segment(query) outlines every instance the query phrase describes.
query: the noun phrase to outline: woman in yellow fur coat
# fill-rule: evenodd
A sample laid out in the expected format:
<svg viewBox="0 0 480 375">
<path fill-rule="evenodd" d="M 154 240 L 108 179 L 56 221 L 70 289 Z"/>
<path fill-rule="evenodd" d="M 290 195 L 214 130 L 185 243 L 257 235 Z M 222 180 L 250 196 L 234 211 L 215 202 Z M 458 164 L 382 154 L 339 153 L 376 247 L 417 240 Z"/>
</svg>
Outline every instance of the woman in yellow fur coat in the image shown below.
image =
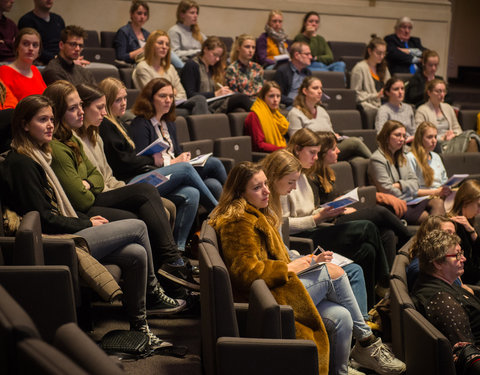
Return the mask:
<svg viewBox="0 0 480 375">
<path fill-rule="evenodd" d="M 246 300 L 252 282 L 258 278 L 264 279 L 278 303 L 292 306 L 295 316 L 297 338 L 313 340 L 317 344 L 320 375 L 328 373 L 329 346 L 325 328 L 316 306 L 326 299 L 329 304 L 337 305 L 341 317 L 339 324 L 349 327 L 350 333 L 344 336 L 339 328 L 331 332 L 335 339 L 345 341 L 348 348 L 351 341 L 352 325 L 358 340 L 354 350 L 356 358 L 369 359 L 376 362 L 380 359 L 373 352 L 391 355 L 381 342 L 373 334 L 363 320 L 347 279 L 340 267 L 327 263 L 298 277 L 297 273 L 303 271 L 315 262 L 326 260 L 324 255 L 300 257 L 291 260 L 278 230 L 279 224 L 277 215 L 269 206 L 270 193 L 265 174 L 260 167 L 248 162 L 239 164 L 230 172 L 218 205 L 212 213 L 210 223 L 215 229 L 220 237 L 224 259 L 230 274 L 234 293 L 238 301 Z M 381 374 L 398 374 L 405 370 L 404 364 L 394 358 L 388 369 L 376 363 L 375 370 Z M 347 374 L 348 352 L 347 348 L 347 353 L 333 353 L 335 362 L 342 359 L 342 364 L 333 366 L 331 373 L 338 374 Z M 289 190 L 295 187 L 295 182 L 300 174 L 301 167 L 297 162 L 297 168 L 293 167 L 285 177 L 285 184 L 290 186 Z M 346 310 L 346 316 L 340 310 Z"/>
</svg>

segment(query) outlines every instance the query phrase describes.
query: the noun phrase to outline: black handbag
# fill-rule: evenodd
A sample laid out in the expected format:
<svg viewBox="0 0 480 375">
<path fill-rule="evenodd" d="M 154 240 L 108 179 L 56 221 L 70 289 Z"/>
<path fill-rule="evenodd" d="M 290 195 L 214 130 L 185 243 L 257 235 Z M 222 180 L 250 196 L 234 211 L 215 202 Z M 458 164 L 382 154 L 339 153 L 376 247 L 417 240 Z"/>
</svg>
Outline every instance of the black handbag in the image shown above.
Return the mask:
<svg viewBox="0 0 480 375">
<path fill-rule="evenodd" d="M 100 342 L 100 346 L 107 354 L 114 355 L 127 359 L 128 358 L 135 359 L 144 358 L 150 355 L 152 351 L 149 344 L 149 338 L 145 333 L 136 331 L 126 330 L 112 330 L 104 335 Z"/>
</svg>

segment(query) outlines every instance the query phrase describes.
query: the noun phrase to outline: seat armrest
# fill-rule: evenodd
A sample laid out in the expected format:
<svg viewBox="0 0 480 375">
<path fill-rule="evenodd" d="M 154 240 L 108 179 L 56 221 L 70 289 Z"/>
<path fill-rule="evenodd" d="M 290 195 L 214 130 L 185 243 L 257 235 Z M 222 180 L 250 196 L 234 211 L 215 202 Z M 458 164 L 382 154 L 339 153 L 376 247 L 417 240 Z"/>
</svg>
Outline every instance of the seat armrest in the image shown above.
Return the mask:
<svg viewBox="0 0 480 375">
<path fill-rule="evenodd" d="M 301 254 L 303 255 L 310 254 L 313 252 L 314 248 L 313 240 L 308 238 L 304 238 L 300 237 L 291 236 L 289 237 L 290 247 L 291 249 L 296 250 Z"/>
<path fill-rule="evenodd" d="M 258 338 L 282 338 L 282 328 L 280 311 L 280 307 L 263 279 L 257 279 L 252 284 L 250 290 L 248 315 L 247 326 L 247 337 Z"/>
<path fill-rule="evenodd" d="M 317 348 L 314 342 L 310 340 L 259 339 L 226 337 L 220 337 L 217 341 L 216 347 L 217 355 L 217 375 L 289 374 L 318 375 L 319 371 L 318 366 L 318 353 Z"/>
<path fill-rule="evenodd" d="M 234 307 L 237 321 L 238 328 L 240 337 L 246 337 L 247 325 L 248 310 L 249 306 L 248 303 L 234 303 Z"/>
<path fill-rule="evenodd" d="M 70 239 L 50 238 L 43 238 L 43 245 L 45 265 L 66 265 L 70 270 L 76 305 L 79 306 L 81 301 L 78 262 L 74 240 Z"/>
<path fill-rule="evenodd" d="M 227 173 L 227 175 L 232 168 L 233 170 L 233 168 L 235 164 L 235 160 L 232 158 L 228 158 L 226 157 L 214 156 L 221 161 L 224 166 Z"/>
</svg>

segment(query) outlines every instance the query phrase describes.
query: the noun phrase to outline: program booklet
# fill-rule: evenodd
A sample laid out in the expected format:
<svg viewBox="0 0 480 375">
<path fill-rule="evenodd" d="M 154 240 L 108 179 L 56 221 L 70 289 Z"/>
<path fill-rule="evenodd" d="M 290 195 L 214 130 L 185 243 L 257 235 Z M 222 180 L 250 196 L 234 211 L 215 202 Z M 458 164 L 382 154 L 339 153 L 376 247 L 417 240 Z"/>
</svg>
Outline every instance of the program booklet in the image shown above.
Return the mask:
<svg viewBox="0 0 480 375">
<path fill-rule="evenodd" d="M 159 173 L 155 170 L 154 170 L 150 172 L 136 177 L 130 181 L 129 181 L 127 185 L 131 185 L 137 183 L 148 183 L 156 187 L 166 182 L 170 179 L 170 175 L 166 176 L 163 175 Z"/>
<path fill-rule="evenodd" d="M 321 205 L 320 207 L 331 207 L 335 209 L 345 207 L 358 202 L 359 201 L 358 194 L 358 188 L 355 188 L 346 194 L 339 197 L 335 200 Z"/>
<path fill-rule="evenodd" d="M 138 151 L 137 156 L 143 155 L 148 156 L 152 155 L 156 153 L 159 153 L 163 151 L 169 147 L 169 144 L 163 140 L 159 138 L 158 138 L 145 148 L 139 152 Z"/>
<path fill-rule="evenodd" d="M 208 154 L 203 154 L 196 157 L 188 161 L 193 166 L 198 166 L 203 167 L 208 159 L 213 153 L 206 153 Z"/>
<path fill-rule="evenodd" d="M 423 196 L 415 198 L 406 201 L 407 206 L 410 206 L 415 205 L 427 199 L 428 199 L 432 198 L 429 196 Z"/>
<path fill-rule="evenodd" d="M 470 175 L 468 174 L 454 174 L 447 180 L 443 186 L 446 186 L 451 188 L 457 185 Z"/>
</svg>

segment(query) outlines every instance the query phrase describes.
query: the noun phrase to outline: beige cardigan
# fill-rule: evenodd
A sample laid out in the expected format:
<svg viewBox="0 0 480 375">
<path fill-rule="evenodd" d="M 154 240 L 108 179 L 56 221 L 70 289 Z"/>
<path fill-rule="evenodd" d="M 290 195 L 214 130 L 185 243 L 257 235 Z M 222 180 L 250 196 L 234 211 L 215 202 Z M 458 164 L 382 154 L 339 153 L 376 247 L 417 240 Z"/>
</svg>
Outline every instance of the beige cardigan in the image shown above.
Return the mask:
<svg viewBox="0 0 480 375">
<path fill-rule="evenodd" d="M 352 70 L 351 75 L 350 88 L 355 90 L 357 103 L 361 104 L 366 109 L 378 109 L 381 105 L 381 101 L 378 97 L 378 93 L 375 87 L 375 82 L 371 75 L 369 67 L 366 60 L 362 60 L 356 64 Z M 384 84 L 391 77 L 388 68 L 385 73 Z"/>
<path fill-rule="evenodd" d="M 434 106 L 429 100 L 428 102 L 422 105 L 418 108 L 416 112 L 415 117 L 416 126 L 425 121 L 430 122 L 436 126 L 437 126 L 437 118 Z M 445 103 L 440 103 L 440 108 L 446 119 L 449 125 L 449 130 L 453 130 L 456 136 L 457 135 L 461 134 L 463 131 L 458 121 L 455 113 L 453 109 L 449 104 Z M 439 139 L 444 134 L 438 134 Z"/>
</svg>

